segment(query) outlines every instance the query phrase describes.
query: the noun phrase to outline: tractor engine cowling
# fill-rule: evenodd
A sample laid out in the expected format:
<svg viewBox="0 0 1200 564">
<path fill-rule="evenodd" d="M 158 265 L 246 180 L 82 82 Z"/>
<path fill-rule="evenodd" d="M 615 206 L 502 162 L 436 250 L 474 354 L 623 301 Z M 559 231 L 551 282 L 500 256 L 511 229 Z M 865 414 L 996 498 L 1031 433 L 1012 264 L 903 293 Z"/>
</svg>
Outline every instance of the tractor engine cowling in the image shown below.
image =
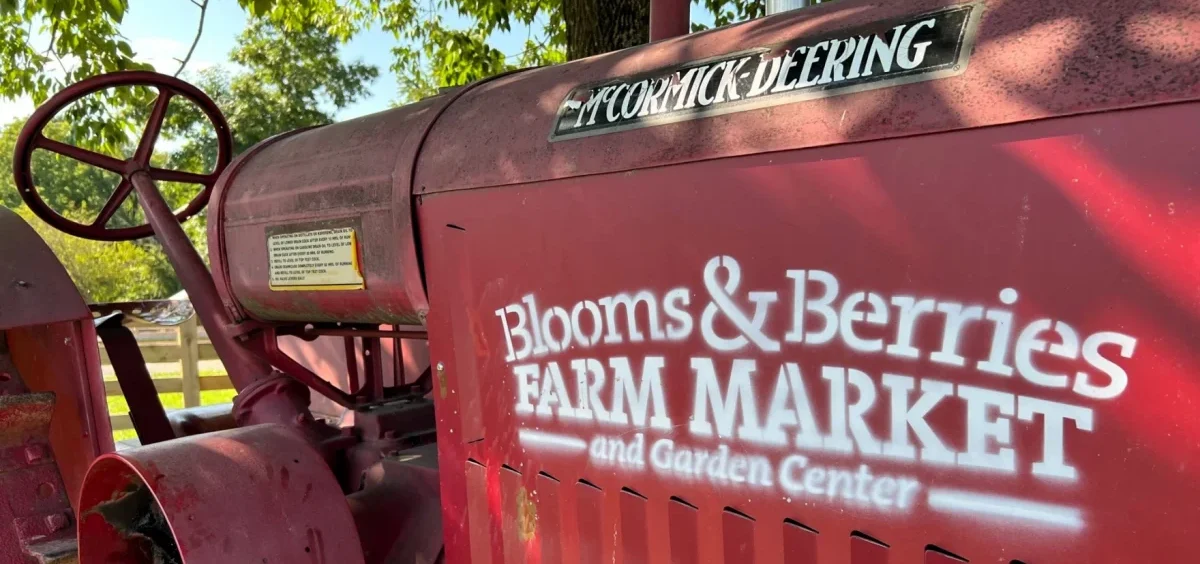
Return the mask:
<svg viewBox="0 0 1200 564">
<path fill-rule="evenodd" d="M 490 79 L 403 108 L 269 139 L 234 160 L 216 185 L 208 218 L 212 270 L 223 305 L 247 344 L 256 335 L 403 338 L 404 325 L 427 329 L 432 367 L 420 377 L 438 409 L 415 414 L 435 423 L 446 562 L 775 562 L 1188 562 L 1190 523 L 1200 522 L 1198 355 L 1193 345 L 1200 331 L 1197 145 L 1185 125 L 1200 121 L 1199 26 L 1175 26 L 1155 0 L 1115 2 L 989 0 L 977 2 L 843 0 L 650 45 Z M 407 494 L 387 468 L 359 472 L 404 435 L 410 414 L 357 401 L 382 378 L 362 378 L 362 388 L 329 395 L 352 413 L 364 444 L 346 448 L 354 484 L 377 479 L 378 490 L 351 494 L 351 509 L 364 547 L 376 516 L 394 514 Z M 1187 0 L 1176 18 L 1195 24 L 1200 7 Z"/>
<path fill-rule="evenodd" d="M 412 167 L 423 135 L 447 99 L 440 97 L 355 120 L 277 135 L 249 149 L 226 170 L 214 191 L 209 216 L 209 244 L 215 280 L 225 305 L 236 317 L 264 321 L 331 322 L 419 325 L 427 308 L 417 260 L 411 205 Z"/>
</svg>

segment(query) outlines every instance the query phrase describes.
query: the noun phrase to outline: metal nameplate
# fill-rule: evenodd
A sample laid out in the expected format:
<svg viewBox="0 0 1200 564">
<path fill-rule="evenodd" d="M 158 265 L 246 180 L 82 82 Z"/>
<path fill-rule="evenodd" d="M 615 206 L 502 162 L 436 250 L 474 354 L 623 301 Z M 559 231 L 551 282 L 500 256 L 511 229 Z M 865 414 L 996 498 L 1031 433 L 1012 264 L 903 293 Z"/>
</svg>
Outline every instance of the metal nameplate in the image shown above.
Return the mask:
<svg viewBox="0 0 1200 564">
<path fill-rule="evenodd" d="M 847 29 L 817 37 L 803 37 L 777 46 L 766 46 L 633 76 L 584 85 L 573 89 L 562 103 L 549 140 L 555 141 L 677 122 L 958 75 L 966 69 L 982 7 L 977 4 L 965 4 L 933 12 Z"/>
</svg>

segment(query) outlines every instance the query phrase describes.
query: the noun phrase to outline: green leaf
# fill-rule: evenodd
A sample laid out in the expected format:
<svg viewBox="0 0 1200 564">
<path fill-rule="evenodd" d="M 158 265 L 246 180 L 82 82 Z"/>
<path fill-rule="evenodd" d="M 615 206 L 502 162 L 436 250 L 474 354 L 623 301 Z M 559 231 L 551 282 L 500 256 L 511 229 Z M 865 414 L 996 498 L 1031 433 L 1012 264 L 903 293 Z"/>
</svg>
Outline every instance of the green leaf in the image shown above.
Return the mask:
<svg viewBox="0 0 1200 564">
<path fill-rule="evenodd" d="M 263 16 L 269 13 L 275 4 L 275 0 L 252 0 L 252 3 L 250 7 L 251 14 L 254 16 L 259 17 Z"/>
<path fill-rule="evenodd" d="M 100 0 L 101 7 L 108 16 L 118 23 L 122 21 L 127 8 L 126 0 Z"/>
</svg>

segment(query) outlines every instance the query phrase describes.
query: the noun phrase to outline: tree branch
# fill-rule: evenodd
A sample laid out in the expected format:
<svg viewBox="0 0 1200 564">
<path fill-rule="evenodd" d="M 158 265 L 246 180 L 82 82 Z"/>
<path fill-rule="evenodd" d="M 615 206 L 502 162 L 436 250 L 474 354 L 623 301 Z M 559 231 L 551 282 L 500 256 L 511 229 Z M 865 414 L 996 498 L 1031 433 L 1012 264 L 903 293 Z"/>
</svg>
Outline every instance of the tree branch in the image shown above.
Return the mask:
<svg viewBox="0 0 1200 564">
<path fill-rule="evenodd" d="M 43 53 L 43 55 L 47 55 L 53 52 L 54 46 L 58 36 L 58 32 L 59 20 L 55 20 L 53 24 L 52 24 L 50 40 L 46 50 Z"/>
<path fill-rule="evenodd" d="M 202 0 L 200 3 L 195 0 L 190 0 L 199 7 L 200 11 L 198 26 L 195 37 L 184 59 L 180 61 L 180 66 L 174 74 L 177 78 L 181 74 L 190 60 L 198 44 L 203 32 L 208 0 Z"/>
</svg>

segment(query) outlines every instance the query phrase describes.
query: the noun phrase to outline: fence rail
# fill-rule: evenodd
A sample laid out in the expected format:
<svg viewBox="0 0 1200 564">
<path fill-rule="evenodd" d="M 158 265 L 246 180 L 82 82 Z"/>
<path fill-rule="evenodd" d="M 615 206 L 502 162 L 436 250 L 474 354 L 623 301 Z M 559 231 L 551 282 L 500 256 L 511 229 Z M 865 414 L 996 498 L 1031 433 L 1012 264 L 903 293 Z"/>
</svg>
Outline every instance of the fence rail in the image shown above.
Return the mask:
<svg viewBox="0 0 1200 564">
<path fill-rule="evenodd" d="M 180 378 L 155 378 L 153 381 L 158 393 L 182 393 L 185 407 L 195 407 L 201 405 L 201 392 L 232 389 L 232 383 L 227 375 L 200 377 L 200 361 L 219 360 L 214 348 L 198 325 L 195 315 L 183 323 L 172 328 L 134 326 L 130 327 L 137 339 L 146 364 L 179 363 Z M 113 431 L 134 429 L 128 414 L 110 415 Z M 117 380 L 105 379 L 105 394 L 109 397 L 124 395 Z M 104 347 L 100 345 L 101 364 L 110 365 L 110 361 Z"/>
</svg>

